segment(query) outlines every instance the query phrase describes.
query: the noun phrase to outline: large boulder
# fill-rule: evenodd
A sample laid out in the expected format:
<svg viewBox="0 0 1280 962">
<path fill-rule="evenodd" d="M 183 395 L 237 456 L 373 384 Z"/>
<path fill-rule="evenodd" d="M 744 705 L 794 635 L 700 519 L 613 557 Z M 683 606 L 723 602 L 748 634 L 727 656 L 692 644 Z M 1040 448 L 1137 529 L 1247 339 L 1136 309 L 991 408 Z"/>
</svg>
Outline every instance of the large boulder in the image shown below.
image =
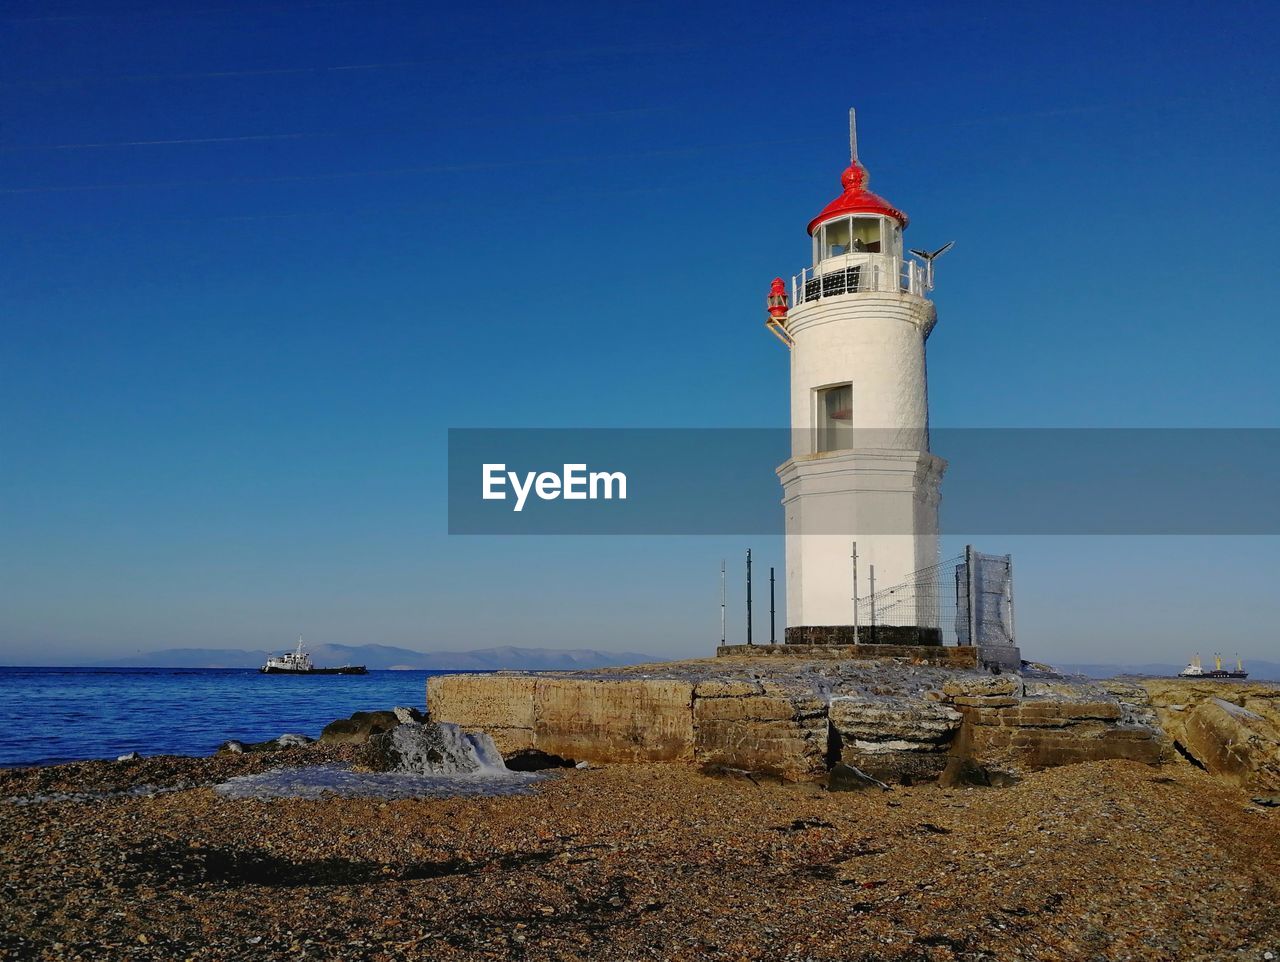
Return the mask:
<svg viewBox="0 0 1280 962">
<path fill-rule="evenodd" d="M 358 711 L 346 719 L 339 719 L 326 725 L 321 734 L 320 742 L 324 744 L 351 744 L 360 745 L 366 743 L 372 735 L 390 731 L 402 722 L 395 711 Z"/>
<path fill-rule="evenodd" d="M 1189 712 L 1183 723 L 1183 749 L 1212 774 L 1250 791 L 1280 791 L 1280 730 L 1259 713 L 1221 698 L 1214 697 L 1202 702 Z"/>
</svg>

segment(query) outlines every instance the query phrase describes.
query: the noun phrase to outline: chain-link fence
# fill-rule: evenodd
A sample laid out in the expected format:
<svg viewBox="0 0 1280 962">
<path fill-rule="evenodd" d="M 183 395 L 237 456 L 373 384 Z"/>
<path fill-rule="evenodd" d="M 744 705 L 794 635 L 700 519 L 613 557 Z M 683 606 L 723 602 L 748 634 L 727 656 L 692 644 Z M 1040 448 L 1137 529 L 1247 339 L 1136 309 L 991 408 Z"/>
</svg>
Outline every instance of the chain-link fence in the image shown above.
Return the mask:
<svg viewBox="0 0 1280 962">
<path fill-rule="evenodd" d="M 999 646 L 1015 646 L 1011 555 L 986 555 L 968 546 L 965 552 L 915 572 L 905 581 L 857 599 L 859 639 L 871 644 L 880 641 L 932 644 Z M 915 641 L 908 640 L 904 633 L 915 629 Z"/>
<path fill-rule="evenodd" d="M 859 633 L 869 643 L 886 640 L 883 636 L 908 643 L 957 644 L 955 623 L 957 606 L 953 590 L 954 572 L 965 557 L 956 556 L 915 572 L 905 581 L 859 598 L 857 604 Z M 923 635 L 914 641 L 903 638 L 901 631 L 885 631 L 881 629 L 911 629 L 920 629 Z"/>
</svg>

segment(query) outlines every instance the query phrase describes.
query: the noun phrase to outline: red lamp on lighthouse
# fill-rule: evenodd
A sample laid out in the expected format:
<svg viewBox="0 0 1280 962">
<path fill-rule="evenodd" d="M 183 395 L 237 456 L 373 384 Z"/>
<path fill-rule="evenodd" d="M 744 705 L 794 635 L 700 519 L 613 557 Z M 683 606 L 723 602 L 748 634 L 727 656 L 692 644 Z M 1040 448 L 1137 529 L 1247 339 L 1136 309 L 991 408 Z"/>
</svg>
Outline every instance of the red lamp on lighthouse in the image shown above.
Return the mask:
<svg viewBox="0 0 1280 962">
<path fill-rule="evenodd" d="M 767 314 L 766 327 L 785 344 L 789 347 L 793 344 L 791 335 L 787 330 L 786 324 L 789 307 L 785 284 L 782 278 L 776 278 L 772 281 L 769 293 L 766 298 Z"/>
</svg>

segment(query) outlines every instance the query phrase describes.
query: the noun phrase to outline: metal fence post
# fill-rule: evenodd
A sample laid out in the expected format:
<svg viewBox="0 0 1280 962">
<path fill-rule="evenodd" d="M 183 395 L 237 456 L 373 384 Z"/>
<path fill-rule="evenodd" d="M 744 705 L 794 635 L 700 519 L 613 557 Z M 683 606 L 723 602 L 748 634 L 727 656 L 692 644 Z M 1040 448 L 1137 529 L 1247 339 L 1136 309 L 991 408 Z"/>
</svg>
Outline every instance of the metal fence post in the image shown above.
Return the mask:
<svg viewBox="0 0 1280 962">
<path fill-rule="evenodd" d="M 723 558 L 720 573 L 720 620 L 721 634 L 720 645 L 723 646 L 726 642 L 726 564 Z"/>
<path fill-rule="evenodd" d="M 978 645 L 978 626 L 975 594 L 975 553 L 971 545 L 966 545 L 965 553 L 966 563 L 966 585 L 969 631 L 970 645 Z"/>
<path fill-rule="evenodd" d="M 1016 645 L 1016 638 L 1014 616 L 1014 597 L 1012 577 L 1012 565 L 1011 556 L 1006 557 L 1007 572 L 1008 602 L 1010 645 Z"/>
<path fill-rule="evenodd" d="M 752 635 L 752 585 L 751 570 L 752 562 L 751 549 L 748 548 L 746 552 L 746 639 L 749 646 L 753 644 Z"/>
<path fill-rule="evenodd" d="M 855 646 L 859 644 L 858 583 L 857 552 L 856 540 L 852 544 L 851 556 L 852 574 L 853 631 L 853 642 Z"/>
<path fill-rule="evenodd" d="M 772 566 L 770 568 L 770 645 L 776 644 L 775 615 L 775 572 Z"/>
<path fill-rule="evenodd" d="M 876 611 L 875 586 L 875 565 L 869 565 L 869 571 L 870 593 L 869 597 L 870 605 L 870 626 L 872 634 L 872 644 L 878 641 L 877 634 Z"/>
</svg>

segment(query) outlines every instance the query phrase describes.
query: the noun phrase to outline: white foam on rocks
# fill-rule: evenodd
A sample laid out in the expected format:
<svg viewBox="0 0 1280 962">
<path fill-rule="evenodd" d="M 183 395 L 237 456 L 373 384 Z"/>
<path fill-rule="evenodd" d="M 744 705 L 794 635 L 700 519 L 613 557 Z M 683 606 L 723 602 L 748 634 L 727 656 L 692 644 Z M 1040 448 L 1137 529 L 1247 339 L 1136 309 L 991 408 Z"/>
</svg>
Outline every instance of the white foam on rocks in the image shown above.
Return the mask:
<svg viewBox="0 0 1280 962">
<path fill-rule="evenodd" d="M 485 733 L 470 733 L 451 723 L 405 723 L 371 740 L 372 756 L 389 771 L 358 771 L 340 764 L 282 768 L 256 774 L 235 777 L 215 787 L 215 791 L 228 798 L 319 798 L 326 795 L 387 798 L 438 797 L 521 794 L 530 791 L 533 783 L 546 776 L 538 773 L 513 772 L 507 768 L 491 737 Z"/>
<path fill-rule="evenodd" d="M 214 788 L 217 793 L 227 798 L 248 799 L 292 798 L 317 799 L 329 796 L 393 799 L 408 798 L 489 796 L 525 794 L 532 790 L 532 785 L 542 777 L 541 773 L 508 772 L 504 775 L 477 776 L 473 775 L 424 775 L 402 772 L 381 773 L 357 771 L 337 764 L 276 769 L 258 774 L 234 777 Z"/>
</svg>

